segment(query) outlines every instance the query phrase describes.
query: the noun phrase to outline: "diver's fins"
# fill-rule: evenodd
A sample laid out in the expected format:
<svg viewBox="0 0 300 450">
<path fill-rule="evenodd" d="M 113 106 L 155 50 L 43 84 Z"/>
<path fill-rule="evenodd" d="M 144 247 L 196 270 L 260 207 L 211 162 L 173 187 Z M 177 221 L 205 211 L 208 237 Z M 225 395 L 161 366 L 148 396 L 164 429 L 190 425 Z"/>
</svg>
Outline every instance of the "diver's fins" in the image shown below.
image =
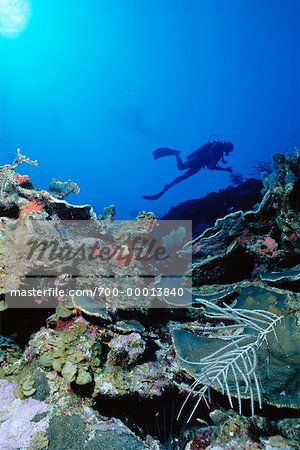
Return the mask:
<svg viewBox="0 0 300 450">
<path fill-rule="evenodd" d="M 169 156 L 173 156 L 180 153 L 180 151 L 169 148 L 163 147 L 159 148 L 157 148 L 157 149 L 153 151 L 154 160 L 155 160 L 162 157 Z"/>
<path fill-rule="evenodd" d="M 156 200 L 162 197 L 167 190 L 169 189 L 169 185 L 167 184 L 166 184 L 162 191 L 159 192 L 159 193 L 152 195 L 142 195 L 143 199 L 150 200 Z"/>
</svg>

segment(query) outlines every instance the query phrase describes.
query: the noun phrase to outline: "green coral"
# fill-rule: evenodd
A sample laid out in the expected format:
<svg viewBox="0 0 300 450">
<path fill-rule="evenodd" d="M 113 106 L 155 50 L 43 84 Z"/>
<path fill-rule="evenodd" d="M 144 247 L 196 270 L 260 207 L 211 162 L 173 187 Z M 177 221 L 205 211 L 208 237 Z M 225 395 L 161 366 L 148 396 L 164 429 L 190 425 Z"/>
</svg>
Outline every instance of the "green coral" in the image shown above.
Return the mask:
<svg viewBox="0 0 300 450">
<path fill-rule="evenodd" d="M 48 449 L 48 444 L 49 444 L 48 440 L 43 432 L 40 432 L 36 434 L 34 438 L 31 442 L 29 448 L 29 450 L 44 450 Z"/>
<path fill-rule="evenodd" d="M 7 309 L 7 305 L 5 301 L 4 300 L 0 300 L 0 312 L 1 312 Z M 0 286 L 0 292 L 2 289 L 0 284 Z"/>
<path fill-rule="evenodd" d="M 116 210 L 115 205 L 111 204 L 103 209 L 103 214 L 98 216 L 98 220 L 113 220 L 115 216 L 116 212 Z"/>
<path fill-rule="evenodd" d="M 61 377 L 69 383 L 74 382 L 79 385 L 85 385 L 93 381 L 94 374 L 100 366 L 101 343 L 93 337 L 87 336 L 88 324 L 84 321 L 77 320 L 66 323 L 66 329 L 62 331 L 43 328 L 32 338 L 23 356 L 20 360 L 13 359 L 10 365 L 7 361 L 1 369 L 0 376 L 7 378 L 18 383 L 15 393 L 16 397 L 22 399 L 31 396 L 38 400 L 43 400 L 49 396 L 50 390 L 46 375 L 52 369 L 61 375 Z"/>
<path fill-rule="evenodd" d="M 59 318 L 67 318 L 71 316 L 72 315 L 72 311 L 60 305 L 56 308 L 56 316 Z"/>
<path fill-rule="evenodd" d="M 140 211 L 137 216 L 136 219 L 141 222 L 143 223 L 151 220 L 155 220 L 156 219 L 156 215 L 152 212 Z"/>
<path fill-rule="evenodd" d="M 34 384 L 35 392 L 33 396 L 33 398 L 40 401 L 44 401 L 50 394 L 50 387 L 47 379 L 44 372 L 40 371 L 39 371 L 35 374 L 34 379 Z"/>
<path fill-rule="evenodd" d="M 34 378 L 30 376 L 29 376 L 23 380 L 21 385 L 22 391 L 25 397 L 28 397 L 32 395 L 36 392 L 36 390 L 34 386 L 35 382 Z"/>
<path fill-rule="evenodd" d="M 95 345 L 94 340 L 89 338 L 85 333 L 88 325 L 84 322 L 77 322 L 70 328 L 69 332 L 48 330 L 45 336 L 45 340 L 44 345 L 40 342 L 40 338 L 32 340 L 31 344 L 36 350 L 35 356 L 39 364 L 46 368 L 51 368 L 60 373 L 64 379 L 71 383 L 74 381 L 79 385 L 83 385 L 92 381 L 92 374 L 101 362 L 99 358 L 101 350 L 101 345 Z"/>
<path fill-rule="evenodd" d="M 88 436 L 85 430 L 85 424 L 82 418 L 78 415 L 68 415 L 66 416 L 55 416 L 51 419 L 49 423 L 49 427 L 47 431 L 47 438 L 49 442 L 48 450 L 81 450 L 85 447 L 85 442 Z"/>
<path fill-rule="evenodd" d="M 90 441 L 86 444 L 85 450 L 102 450 L 106 449 L 115 450 L 125 449 L 136 450 L 141 450 L 149 448 L 132 433 L 127 432 L 121 433 L 117 433 L 113 430 L 108 430 L 103 432 L 96 431 L 95 438 Z"/>
<path fill-rule="evenodd" d="M 77 370 L 77 366 L 75 362 L 69 361 L 67 360 L 63 366 L 61 372 L 63 378 L 70 382 L 74 381 L 76 376 Z"/>
</svg>

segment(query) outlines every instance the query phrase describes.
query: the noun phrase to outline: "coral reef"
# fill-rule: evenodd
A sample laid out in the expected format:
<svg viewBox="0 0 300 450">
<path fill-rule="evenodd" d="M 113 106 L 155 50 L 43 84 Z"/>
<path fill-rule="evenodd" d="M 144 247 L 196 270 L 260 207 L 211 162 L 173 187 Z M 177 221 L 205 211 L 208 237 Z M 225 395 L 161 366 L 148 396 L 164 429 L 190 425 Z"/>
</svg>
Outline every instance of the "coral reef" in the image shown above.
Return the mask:
<svg viewBox="0 0 300 450">
<path fill-rule="evenodd" d="M 4 399 L 3 404 L 1 401 L 1 408 L 0 415 L 1 419 L 0 432 L 0 449 L 10 450 L 22 448 L 30 448 L 31 442 L 38 434 L 46 431 L 47 427 L 47 420 L 44 416 L 48 408 L 47 404 L 31 398 L 22 401 L 15 398 L 13 391 L 15 384 L 0 379 L 0 386 L 1 400 Z M 34 418 L 41 414 L 41 419 L 35 421 Z"/>
<path fill-rule="evenodd" d="M 115 205 L 109 205 L 103 209 L 103 214 L 98 216 L 98 220 L 113 220 L 115 216 L 116 212 L 116 210 Z"/>
<path fill-rule="evenodd" d="M 56 218 L 68 220 L 81 219 L 92 219 L 96 217 L 91 206 L 87 205 L 77 206 L 71 205 L 62 199 L 65 195 L 63 195 L 57 198 L 49 192 L 45 190 L 35 189 L 32 185 L 27 175 L 21 176 L 14 171 L 20 164 L 25 163 L 37 165 L 37 161 L 33 161 L 21 154 L 18 149 L 18 155 L 14 162 L 0 167 L 0 211 L 1 217 L 15 219 L 25 214 L 31 216 L 36 214 L 34 213 L 42 214 L 47 218 Z"/>
<path fill-rule="evenodd" d="M 64 199 L 64 198 L 72 193 L 77 194 L 79 194 L 80 190 L 79 186 L 74 182 L 70 180 L 69 180 L 65 182 L 60 181 L 54 178 L 52 178 L 49 187 L 49 191 L 53 196 L 58 198 L 60 199 Z"/>
<path fill-rule="evenodd" d="M 203 398 L 207 390 L 206 385 L 227 393 L 232 407 L 231 395 L 238 398 L 239 408 L 241 413 L 241 397 L 252 398 L 253 415 L 255 399 L 261 406 L 262 402 L 272 403 L 278 406 L 286 406 L 298 408 L 300 404 L 300 386 L 299 382 L 300 366 L 299 362 L 300 346 L 300 332 L 294 307 L 299 301 L 299 295 L 290 292 L 267 288 L 252 284 L 246 287 L 244 283 L 236 286 L 237 297 L 234 307 L 230 308 L 226 306 L 222 308 L 212 304 L 203 297 L 196 301 L 207 308 L 207 317 L 221 322 L 221 326 L 200 326 L 196 323 L 186 324 L 173 331 L 174 345 L 181 364 L 189 373 L 197 377 L 197 384 L 204 385 L 198 393 L 194 384 L 193 393 L 199 395 L 199 399 Z M 220 299 L 215 295 L 215 302 Z"/>
<path fill-rule="evenodd" d="M 195 210 L 190 204 L 181 209 L 184 215 L 190 209 L 197 217 L 193 232 L 207 223 L 211 226 L 187 244 L 184 226 L 164 233 L 162 241 L 172 257 L 192 255 L 193 263 L 186 273 L 186 292 L 190 291 L 192 301 L 184 305 L 181 296 L 171 299 L 163 296 L 153 299 L 133 294 L 129 305 L 124 287 L 142 287 L 140 280 L 141 264 L 132 249 L 136 238 L 145 239 L 156 234 L 157 219 L 154 213 L 141 211 L 135 221 L 119 224 L 114 220 L 115 208 L 109 205 L 98 219 L 89 205 L 73 206 L 62 199 L 75 187 L 59 182 L 49 192 L 35 188 L 27 175 L 19 175 L 14 170 L 23 162 L 37 164 L 19 152 L 13 164 L 0 167 L 0 203 L 1 225 L 0 241 L 2 293 L 7 293 L 10 286 L 18 282 L 12 275 L 4 284 L 4 272 L 12 268 L 22 285 L 27 274 L 42 266 L 37 257 L 23 264 L 12 253 L 17 238 L 21 248 L 25 246 L 24 233 L 34 236 L 45 236 L 63 241 L 69 233 L 76 241 L 79 225 L 67 229 L 57 219 L 85 219 L 88 232 L 84 237 L 89 244 L 94 231 L 100 231 L 99 246 L 93 247 L 92 256 L 97 258 L 104 248 L 110 252 L 121 247 L 121 257 L 113 255 L 107 264 L 96 264 L 96 259 L 76 260 L 76 264 L 52 262 L 51 274 L 60 275 L 53 282 L 55 287 L 73 287 L 79 273 L 84 275 L 76 286 L 91 286 L 101 278 L 105 287 L 119 288 L 120 293 L 112 303 L 104 295 L 99 298 L 83 293 L 64 298 L 57 295 L 54 302 L 38 294 L 32 301 L 43 325 L 28 331 L 29 339 L 21 349 L 18 345 L 18 333 L 6 333 L 7 325 L 3 319 L 0 342 L 0 447 L 6 450 L 52 450 L 161 449 L 165 448 L 184 449 L 295 449 L 300 447 L 299 420 L 296 416 L 300 401 L 300 335 L 299 331 L 300 309 L 299 285 L 300 281 L 300 158 L 292 155 L 274 155 L 274 172 L 263 178 L 264 189 L 261 203 L 251 211 L 239 211 L 239 194 L 243 197 L 242 204 L 251 207 L 260 200 L 261 182 L 249 179 L 238 186 L 198 201 Z M 231 200 L 218 214 L 224 215 L 235 199 L 235 211 L 219 219 L 216 208 L 204 217 L 201 212 L 209 200 L 223 202 L 225 197 Z M 147 267 L 156 283 L 167 283 L 166 279 L 161 280 L 161 266 L 150 263 Z M 2 296 L 0 314 L 7 318 L 11 306 Z M 38 307 L 47 308 L 43 316 Z M 168 397 L 172 399 L 171 406 L 166 406 Z M 167 431 L 167 414 L 171 425 Z M 187 284 L 193 279 L 193 288 Z"/>
<path fill-rule="evenodd" d="M 222 219 L 218 219 L 213 227 L 206 230 L 192 242 L 185 247 L 183 251 L 192 252 L 194 256 L 194 263 L 192 268 L 193 276 L 196 285 L 239 281 L 251 278 L 267 270 L 278 271 L 300 263 L 300 232 L 299 209 L 300 187 L 299 175 L 300 167 L 299 158 L 291 156 L 273 155 L 277 172 L 264 179 L 264 183 L 267 188 L 261 203 L 256 211 L 243 212 L 239 211 L 228 215 Z"/>
<path fill-rule="evenodd" d="M 281 448 L 288 450 L 297 449 L 299 445 L 298 434 L 294 432 L 299 425 L 299 419 L 287 419 L 276 421 L 271 421 L 265 418 L 258 416 L 253 416 L 250 418 L 236 414 L 232 409 L 225 412 L 220 410 L 215 410 L 210 415 L 213 425 L 195 429 L 192 433 L 191 439 L 185 448 L 188 450 L 205 448 L 209 450 L 254 449 L 261 449 L 276 450 Z"/>
<path fill-rule="evenodd" d="M 146 344 L 139 333 L 131 333 L 126 335 L 125 335 L 112 339 L 109 344 L 110 350 L 108 356 L 108 364 L 114 365 L 129 366 L 135 364 L 145 351 Z"/>
<path fill-rule="evenodd" d="M 88 401 L 82 400 L 72 393 L 63 392 L 63 387 L 57 395 L 58 388 L 56 380 L 52 378 L 51 382 L 52 390 L 46 401 L 40 401 L 30 398 L 23 400 L 16 398 L 14 394 L 15 383 L 0 380 L 1 407 L 0 412 L 0 445 L 2 450 L 15 450 L 20 449 L 41 450 L 45 449 L 58 450 L 68 449 L 76 450 L 84 449 L 88 450 L 109 448 L 118 449 L 121 443 L 129 446 L 124 448 L 133 448 L 138 449 L 149 448 L 139 439 L 119 420 L 106 418 L 100 415 L 90 407 Z"/>
</svg>

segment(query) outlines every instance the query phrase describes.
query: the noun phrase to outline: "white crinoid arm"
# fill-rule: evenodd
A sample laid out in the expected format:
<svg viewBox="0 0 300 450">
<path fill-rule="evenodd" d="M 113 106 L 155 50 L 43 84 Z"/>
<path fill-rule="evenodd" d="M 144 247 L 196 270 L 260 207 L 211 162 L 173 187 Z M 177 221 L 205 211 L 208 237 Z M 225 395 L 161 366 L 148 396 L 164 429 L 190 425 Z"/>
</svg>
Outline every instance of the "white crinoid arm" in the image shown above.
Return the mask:
<svg viewBox="0 0 300 450">
<path fill-rule="evenodd" d="M 206 400 L 206 393 L 210 386 L 216 386 L 228 397 L 231 407 L 233 407 L 232 399 L 233 391 L 238 400 L 239 412 L 241 414 L 241 398 L 246 395 L 250 398 L 252 414 L 254 414 L 254 401 L 256 396 L 260 408 L 262 407 L 261 388 L 256 372 L 257 364 L 257 351 L 263 342 L 267 342 L 267 337 L 271 332 L 276 335 L 275 326 L 284 318 L 264 310 L 250 310 L 234 308 L 227 305 L 221 307 L 209 301 L 202 299 L 197 299 L 205 308 L 205 315 L 210 318 L 233 322 L 235 324 L 217 326 L 216 331 L 224 330 L 224 334 L 215 336 L 224 341 L 224 345 L 214 352 L 198 361 L 193 361 L 179 357 L 185 364 L 198 366 L 197 377 L 190 389 L 187 397 L 178 415 L 180 415 L 185 405 L 191 396 L 198 397 L 196 404 L 191 413 L 188 420 L 192 417 L 201 400 Z M 228 333 L 234 328 L 243 328 L 243 332 L 239 334 Z M 207 331 L 206 327 L 195 327 L 199 330 Z M 213 327 L 209 327 L 209 331 L 213 333 Z M 232 386 L 230 388 L 229 379 Z"/>
</svg>

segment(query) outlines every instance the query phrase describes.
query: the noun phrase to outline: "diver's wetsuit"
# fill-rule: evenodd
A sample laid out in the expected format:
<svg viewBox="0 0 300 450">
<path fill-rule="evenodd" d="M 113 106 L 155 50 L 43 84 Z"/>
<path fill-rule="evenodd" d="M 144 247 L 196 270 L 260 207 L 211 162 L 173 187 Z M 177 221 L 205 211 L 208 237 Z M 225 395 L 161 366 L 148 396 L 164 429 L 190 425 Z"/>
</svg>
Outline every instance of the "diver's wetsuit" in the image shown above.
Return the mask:
<svg viewBox="0 0 300 450">
<path fill-rule="evenodd" d="M 153 154 L 155 160 L 162 157 L 169 156 L 176 156 L 177 168 L 180 170 L 187 170 L 184 174 L 174 179 L 170 184 L 166 184 L 162 191 L 154 195 L 149 195 L 151 196 L 144 195 L 143 198 L 149 200 L 156 200 L 163 196 L 171 187 L 192 176 L 205 167 L 211 170 L 232 171 L 231 167 L 222 167 L 218 164 L 220 160 L 224 163 L 227 163 L 224 159 L 224 154 L 228 155 L 233 149 L 232 143 L 226 142 L 212 141 L 214 142 L 209 142 L 203 145 L 198 149 L 187 156 L 186 162 L 183 162 L 180 155 L 180 151 L 164 147 L 154 150 Z"/>
</svg>

